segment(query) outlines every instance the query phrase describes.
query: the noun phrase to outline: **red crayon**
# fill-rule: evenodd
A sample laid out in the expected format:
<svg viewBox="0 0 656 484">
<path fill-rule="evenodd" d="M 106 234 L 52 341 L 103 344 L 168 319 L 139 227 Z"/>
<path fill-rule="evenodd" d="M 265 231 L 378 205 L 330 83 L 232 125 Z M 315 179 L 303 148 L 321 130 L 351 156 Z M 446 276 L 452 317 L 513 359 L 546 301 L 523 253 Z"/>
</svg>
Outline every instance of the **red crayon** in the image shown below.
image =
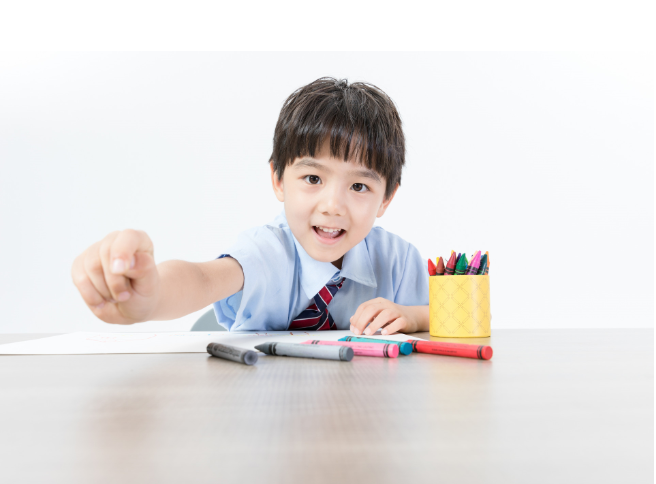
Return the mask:
<svg viewBox="0 0 656 484">
<path fill-rule="evenodd" d="M 347 342 L 343 341 L 333 341 L 311 340 L 300 343 L 303 344 L 328 345 L 348 346 L 352 348 L 356 356 L 370 356 L 396 358 L 399 354 L 399 346 L 395 344 Z"/>
<path fill-rule="evenodd" d="M 489 346 L 470 344 L 450 343 L 430 341 L 412 340 L 408 340 L 412 345 L 414 352 L 418 352 L 441 355 L 462 357 L 488 360 L 492 358 L 493 352 L 492 348 Z"/>
<path fill-rule="evenodd" d="M 457 257 L 455 252 L 452 252 L 451 256 L 449 260 L 445 269 L 445 275 L 454 275 L 455 272 L 456 262 Z"/>
<path fill-rule="evenodd" d="M 436 275 L 436 267 L 432 260 L 433 259 L 428 259 L 428 272 L 430 276 L 432 276 Z"/>
</svg>

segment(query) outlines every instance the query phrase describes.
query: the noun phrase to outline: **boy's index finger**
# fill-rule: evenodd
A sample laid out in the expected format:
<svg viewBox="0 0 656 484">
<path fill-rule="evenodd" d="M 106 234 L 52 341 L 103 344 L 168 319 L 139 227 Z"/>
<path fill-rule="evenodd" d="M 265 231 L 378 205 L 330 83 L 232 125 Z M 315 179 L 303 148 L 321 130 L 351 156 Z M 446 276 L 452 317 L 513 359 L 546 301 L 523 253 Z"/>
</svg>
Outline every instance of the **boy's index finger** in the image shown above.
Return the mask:
<svg viewBox="0 0 656 484">
<path fill-rule="evenodd" d="M 135 253 L 140 252 L 149 252 L 152 256 L 154 251 L 152 242 L 149 236 L 143 231 L 130 229 L 127 229 L 122 231 L 117 235 L 112 244 L 110 250 L 110 261 L 112 274 L 122 274 L 135 266 Z"/>
</svg>

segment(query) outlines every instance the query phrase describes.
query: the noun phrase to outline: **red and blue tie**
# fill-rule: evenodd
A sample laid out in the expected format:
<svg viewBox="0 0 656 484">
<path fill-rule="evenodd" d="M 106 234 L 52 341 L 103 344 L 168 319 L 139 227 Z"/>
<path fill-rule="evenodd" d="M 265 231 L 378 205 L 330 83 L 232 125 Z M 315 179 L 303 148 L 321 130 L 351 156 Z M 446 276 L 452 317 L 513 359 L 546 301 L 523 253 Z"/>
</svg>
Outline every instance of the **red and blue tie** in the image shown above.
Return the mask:
<svg viewBox="0 0 656 484">
<path fill-rule="evenodd" d="M 291 323 L 289 327 L 290 330 L 305 330 L 309 331 L 320 330 L 335 330 L 337 329 L 333 319 L 328 310 L 328 306 L 337 292 L 343 286 L 344 278 L 334 282 L 332 280 L 321 289 L 314 297 L 314 302 L 298 315 Z"/>
</svg>

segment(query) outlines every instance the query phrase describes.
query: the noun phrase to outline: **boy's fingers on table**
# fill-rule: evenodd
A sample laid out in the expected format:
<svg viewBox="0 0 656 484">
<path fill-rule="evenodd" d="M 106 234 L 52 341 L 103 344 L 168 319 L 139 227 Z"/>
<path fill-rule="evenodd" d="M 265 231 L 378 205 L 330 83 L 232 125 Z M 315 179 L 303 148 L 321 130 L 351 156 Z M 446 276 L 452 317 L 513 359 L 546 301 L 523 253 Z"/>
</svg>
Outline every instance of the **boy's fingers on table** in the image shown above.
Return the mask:
<svg viewBox="0 0 656 484">
<path fill-rule="evenodd" d="M 360 320 L 363 312 L 372 305 L 381 304 L 381 302 L 386 300 L 380 298 L 376 298 L 367 301 L 359 305 L 355 313 L 350 320 L 352 324 Z"/>
<path fill-rule="evenodd" d="M 398 318 L 401 315 L 399 314 L 391 308 L 385 308 L 377 314 L 369 325 L 365 330 L 365 334 L 370 335 L 376 332 L 380 328 L 381 328 L 390 322 Z"/>
<path fill-rule="evenodd" d="M 407 327 L 407 323 L 404 317 L 399 317 L 386 326 L 382 328 L 381 334 L 386 335 L 395 333 L 403 330 Z"/>
<path fill-rule="evenodd" d="M 387 301 L 381 298 L 378 298 L 362 304 L 352 319 L 351 324 L 356 328 L 357 332 L 362 332 L 369 323 L 382 311 L 386 308 Z"/>
</svg>

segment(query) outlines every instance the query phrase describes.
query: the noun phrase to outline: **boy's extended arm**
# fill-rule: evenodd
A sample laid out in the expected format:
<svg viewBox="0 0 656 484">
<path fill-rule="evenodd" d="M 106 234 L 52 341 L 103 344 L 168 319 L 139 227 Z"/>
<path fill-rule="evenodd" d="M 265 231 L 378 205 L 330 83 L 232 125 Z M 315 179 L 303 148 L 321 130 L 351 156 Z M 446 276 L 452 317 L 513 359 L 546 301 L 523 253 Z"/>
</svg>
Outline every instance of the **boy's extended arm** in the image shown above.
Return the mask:
<svg viewBox="0 0 656 484">
<path fill-rule="evenodd" d="M 71 275 L 74 283 L 88 307 L 99 319 L 112 324 L 130 324 L 152 320 L 166 320 L 178 318 L 196 311 L 237 292 L 243 287 L 244 277 L 240 264 L 233 258 L 224 258 L 202 263 L 194 263 L 176 260 L 155 264 L 153 243 L 144 231 L 127 229 L 113 232 L 89 247 L 74 260 Z"/>
<path fill-rule="evenodd" d="M 199 310 L 215 302 L 235 294 L 243 288 L 244 276 L 240 264 L 233 258 L 228 257 L 200 263 L 195 263 L 178 260 L 165 261 L 157 265 L 160 278 L 160 288 L 158 301 L 150 320 L 169 320 L 178 318 Z"/>
</svg>

